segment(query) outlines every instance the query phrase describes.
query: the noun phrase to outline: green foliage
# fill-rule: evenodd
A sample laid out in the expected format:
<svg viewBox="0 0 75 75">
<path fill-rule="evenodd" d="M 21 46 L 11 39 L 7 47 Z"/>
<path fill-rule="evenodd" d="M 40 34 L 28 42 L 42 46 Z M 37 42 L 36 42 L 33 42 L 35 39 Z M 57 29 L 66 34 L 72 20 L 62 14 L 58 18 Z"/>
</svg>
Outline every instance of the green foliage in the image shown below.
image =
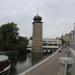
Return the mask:
<svg viewBox="0 0 75 75">
<path fill-rule="evenodd" d="M 19 36 L 18 38 L 17 45 L 17 49 L 21 52 L 26 52 L 26 48 L 27 48 L 28 41 L 27 37 L 25 37 Z"/>
<path fill-rule="evenodd" d="M 30 37 L 30 40 L 34 39 L 32 38 L 34 37 Z"/>
<path fill-rule="evenodd" d="M 20 29 L 18 29 L 16 24 L 12 23 L 7 23 L 9 24 L 5 24 L 0 27 L 0 29 L 1 39 L 0 40 L 2 40 L 1 42 L 2 46 L 1 45 L 2 49 L 10 50 L 9 49 L 11 50 L 14 49 L 14 46 L 16 43 L 18 35 L 18 30 Z"/>
<path fill-rule="evenodd" d="M 18 34 L 19 28 L 17 27 L 17 23 L 16 25 L 13 21 L 12 23 L 3 24 L 0 28 L 0 49 L 7 50 L 12 50 L 13 51 L 18 50 L 22 50 L 26 49 L 27 42 L 27 38 L 25 37 L 23 37 L 19 36 L 19 32 Z"/>
</svg>

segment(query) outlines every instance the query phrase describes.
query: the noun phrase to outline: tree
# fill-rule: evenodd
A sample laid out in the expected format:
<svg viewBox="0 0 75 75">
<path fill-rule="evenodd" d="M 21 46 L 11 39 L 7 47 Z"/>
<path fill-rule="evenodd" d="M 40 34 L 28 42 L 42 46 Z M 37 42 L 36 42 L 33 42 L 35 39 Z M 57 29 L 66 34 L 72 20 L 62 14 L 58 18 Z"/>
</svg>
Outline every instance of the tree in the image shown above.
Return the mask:
<svg viewBox="0 0 75 75">
<path fill-rule="evenodd" d="M 12 23 L 3 24 L 0 28 L 0 49 L 2 49 L 6 51 L 7 50 L 18 51 L 22 52 L 26 52 L 26 48 L 27 48 L 28 41 L 27 37 L 25 37 L 19 36 L 18 30 L 20 29 L 16 26 L 18 25 L 13 22 Z"/>
<path fill-rule="evenodd" d="M 13 21 L 12 23 L 3 24 L 0 28 L 0 40 L 2 40 L 0 44 L 2 46 L 0 46 L 2 49 L 6 49 L 7 50 L 11 49 L 11 50 L 15 48 L 15 46 L 18 36 L 19 33 L 18 32 L 19 28 L 17 27 L 17 23 L 16 25 Z"/>
<path fill-rule="evenodd" d="M 26 52 L 28 41 L 27 37 L 25 37 L 19 36 L 18 39 L 17 46 L 17 50 L 19 50 L 21 52 Z"/>
<path fill-rule="evenodd" d="M 30 37 L 30 40 L 34 39 L 32 38 L 34 37 Z"/>
</svg>

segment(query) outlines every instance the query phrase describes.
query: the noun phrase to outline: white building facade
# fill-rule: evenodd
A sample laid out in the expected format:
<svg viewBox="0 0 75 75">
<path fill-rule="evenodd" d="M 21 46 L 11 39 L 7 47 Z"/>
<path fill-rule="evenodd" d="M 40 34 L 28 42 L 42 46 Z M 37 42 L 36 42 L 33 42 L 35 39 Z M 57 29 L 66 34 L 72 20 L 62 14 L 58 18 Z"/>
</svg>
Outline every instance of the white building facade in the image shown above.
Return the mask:
<svg viewBox="0 0 75 75">
<path fill-rule="evenodd" d="M 54 52 L 55 51 L 62 46 L 62 44 L 61 40 L 57 39 L 48 38 L 44 38 L 42 42 L 43 42 L 43 47 L 42 45 L 43 51 L 44 52 L 49 52 L 47 53 L 51 52 Z M 28 49 L 31 50 L 32 50 L 32 40 L 29 40 L 29 42 Z"/>
<path fill-rule="evenodd" d="M 46 52 L 53 52 L 59 48 L 60 46 L 61 48 L 62 42 L 61 44 L 61 40 L 57 39 L 54 39 L 46 38 L 47 39 L 43 39 L 43 51 Z"/>
</svg>

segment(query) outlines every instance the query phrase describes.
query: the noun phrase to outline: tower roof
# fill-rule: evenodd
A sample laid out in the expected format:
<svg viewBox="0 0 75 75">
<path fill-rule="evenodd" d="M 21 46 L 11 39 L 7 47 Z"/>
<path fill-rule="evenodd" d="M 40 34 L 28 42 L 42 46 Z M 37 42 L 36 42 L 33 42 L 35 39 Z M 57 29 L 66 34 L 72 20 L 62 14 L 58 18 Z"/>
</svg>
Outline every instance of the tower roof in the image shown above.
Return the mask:
<svg viewBox="0 0 75 75">
<path fill-rule="evenodd" d="M 35 21 L 33 22 L 41 22 L 42 18 L 42 17 L 37 14 L 38 15 L 34 16 L 33 20 Z"/>
</svg>

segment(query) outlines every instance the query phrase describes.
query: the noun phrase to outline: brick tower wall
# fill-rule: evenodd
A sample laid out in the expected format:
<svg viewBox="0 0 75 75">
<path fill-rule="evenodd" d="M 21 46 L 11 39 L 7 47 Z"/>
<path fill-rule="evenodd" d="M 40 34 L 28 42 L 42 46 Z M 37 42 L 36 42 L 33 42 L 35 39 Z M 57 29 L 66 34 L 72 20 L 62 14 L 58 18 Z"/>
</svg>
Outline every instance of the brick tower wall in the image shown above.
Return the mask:
<svg viewBox="0 0 75 75">
<path fill-rule="evenodd" d="M 38 23 L 33 23 L 33 35 L 32 48 L 32 52 L 35 53 L 39 53 L 40 52 L 41 54 L 42 50 L 42 22 Z"/>
</svg>

